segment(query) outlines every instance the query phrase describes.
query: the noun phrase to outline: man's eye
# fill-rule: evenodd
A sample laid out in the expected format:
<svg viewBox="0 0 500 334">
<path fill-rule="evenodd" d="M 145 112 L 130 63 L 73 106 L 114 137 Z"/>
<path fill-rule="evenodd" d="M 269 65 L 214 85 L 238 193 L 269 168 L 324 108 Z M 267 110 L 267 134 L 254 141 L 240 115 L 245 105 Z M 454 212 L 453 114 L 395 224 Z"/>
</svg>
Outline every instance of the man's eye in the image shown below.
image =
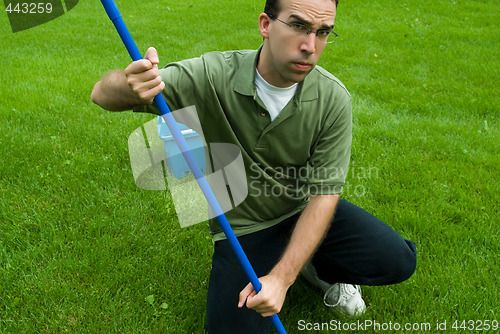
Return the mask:
<svg viewBox="0 0 500 334">
<path fill-rule="evenodd" d="M 331 33 L 330 32 L 329 30 L 321 30 L 319 31 L 318 32 L 318 36 L 321 37 L 329 37 L 327 36 Z"/>
<path fill-rule="evenodd" d="M 293 29 L 294 29 L 299 32 L 307 32 L 309 29 L 304 25 L 300 23 L 292 23 L 291 25 Z"/>
</svg>

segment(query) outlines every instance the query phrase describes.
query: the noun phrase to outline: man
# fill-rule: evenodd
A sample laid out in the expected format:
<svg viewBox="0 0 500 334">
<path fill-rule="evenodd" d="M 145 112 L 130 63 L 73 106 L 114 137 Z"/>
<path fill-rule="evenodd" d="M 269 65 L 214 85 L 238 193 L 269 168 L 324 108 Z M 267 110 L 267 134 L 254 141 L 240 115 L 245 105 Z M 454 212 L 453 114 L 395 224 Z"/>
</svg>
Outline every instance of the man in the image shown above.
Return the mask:
<svg viewBox="0 0 500 334">
<path fill-rule="evenodd" d="M 159 60 L 154 48 L 148 49 L 144 60 L 133 62 L 123 71 L 110 71 L 93 87 L 92 100 L 105 109 L 157 112 L 151 105 L 153 97 L 163 91 L 171 110 L 196 105 L 206 141 L 231 143 L 240 147 L 246 167 L 249 195 L 241 205 L 228 212 L 227 216 L 262 284 L 262 290 L 257 294 L 246 278 L 216 222 L 210 222 L 210 230 L 214 237 L 214 251 L 207 302 L 207 333 L 269 333 L 271 324 L 268 317 L 280 311 L 287 292 L 301 271 L 307 280 L 324 290 L 324 303 L 351 316 L 361 314 L 366 308 L 358 285 L 381 285 L 402 282 L 414 273 L 416 262 L 415 244 L 402 238 L 395 231 L 372 215 L 344 200 L 339 200 L 349 160 L 351 137 L 351 101 L 349 93 L 337 78 L 316 65 L 330 38 L 334 37 L 333 29 L 337 3 L 331 0 L 267 0 L 264 14 L 259 15 L 259 28 L 264 40 L 260 50 L 208 53 L 199 58 L 174 63 L 159 71 L 157 67 Z"/>
</svg>

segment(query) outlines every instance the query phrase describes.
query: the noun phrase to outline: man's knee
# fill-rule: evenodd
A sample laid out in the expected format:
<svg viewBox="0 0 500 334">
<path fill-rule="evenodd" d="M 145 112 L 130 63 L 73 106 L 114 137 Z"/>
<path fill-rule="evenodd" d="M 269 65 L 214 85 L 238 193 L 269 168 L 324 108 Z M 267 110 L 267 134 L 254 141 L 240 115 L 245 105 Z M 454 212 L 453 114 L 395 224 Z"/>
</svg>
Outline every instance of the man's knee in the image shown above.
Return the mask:
<svg viewBox="0 0 500 334">
<path fill-rule="evenodd" d="M 416 269 L 417 259 L 417 253 L 416 246 L 414 242 L 408 240 L 404 240 L 406 245 L 398 252 L 394 252 L 393 258 L 391 260 L 393 264 L 392 268 L 393 270 L 393 276 L 392 281 L 387 284 L 393 284 L 402 282 L 406 280 L 411 277 L 414 273 Z"/>
</svg>

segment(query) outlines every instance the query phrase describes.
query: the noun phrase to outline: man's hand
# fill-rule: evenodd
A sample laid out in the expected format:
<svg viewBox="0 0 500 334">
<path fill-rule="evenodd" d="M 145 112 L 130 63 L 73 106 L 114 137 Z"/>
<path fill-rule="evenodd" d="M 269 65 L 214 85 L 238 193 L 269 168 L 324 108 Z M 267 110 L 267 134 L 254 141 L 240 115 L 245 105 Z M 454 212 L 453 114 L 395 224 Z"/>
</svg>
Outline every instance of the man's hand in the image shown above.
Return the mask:
<svg viewBox="0 0 500 334">
<path fill-rule="evenodd" d="M 95 84 L 91 97 L 92 101 L 103 108 L 112 111 L 120 111 L 133 109 L 136 106 L 148 104 L 152 104 L 154 97 L 160 93 L 164 89 L 165 85 L 159 75 L 158 66 L 159 61 L 156 49 L 150 47 L 146 53 L 145 58 L 132 63 L 124 70 L 116 70 L 110 71 L 104 75 L 102 79 Z"/>
<path fill-rule="evenodd" d="M 279 313 L 283 305 L 289 285 L 284 283 L 284 282 L 271 272 L 269 275 L 259 278 L 262 287 L 258 295 L 250 282 L 240 293 L 238 307 L 241 308 L 246 304 L 247 307 L 256 311 L 264 317 L 268 317 L 273 315 Z"/>
<path fill-rule="evenodd" d="M 124 71 L 128 84 L 132 90 L 137 96 L 139 104 L 152 104 L 154 97 L 160 93 L 164 89 L 165 85 L 159 74 L 158 67 L 159 60 L 157 52 L 155 48 L 149 47 L 146 53 L 144 59 L 132 62 Z"/>
</svg>

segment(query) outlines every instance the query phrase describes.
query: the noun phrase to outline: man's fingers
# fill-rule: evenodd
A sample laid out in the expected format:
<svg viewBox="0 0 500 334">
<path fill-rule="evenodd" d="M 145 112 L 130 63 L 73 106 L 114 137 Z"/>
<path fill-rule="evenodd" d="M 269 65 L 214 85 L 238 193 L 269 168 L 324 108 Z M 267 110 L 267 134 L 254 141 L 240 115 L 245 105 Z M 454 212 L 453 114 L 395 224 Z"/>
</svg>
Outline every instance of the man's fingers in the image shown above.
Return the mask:
<svg viewBox="0 0 500 334">
<path fill-rule="evenodd" d="M 258 294 L 255 291 L 246 298 L 246 304 L 247 308 L 255 310 L 263 316 L 268 317 L 280 312 L 283 302 L 283 301 L 279 299 L 274 290 L 269 288 L 271 286 L 265 283 L 269 281 L 265 277 L 261 278 L 262 288 Z"/>
<path fill-rule="evenodd" d="M 248 308 L 253 309 L 259 313 L 264 317 L 272 316 L 277 313 L 281 310 L 280 306 L 275 304 L 271 299 L 261 293 L 262 291 L 258 294 L 255 294 L 247 298 L 246 304 Z"/>
<path fill-rule="evenodd" d="M 134 89 L 141 89 L 146 88 L 146 89 L 155 87 L 161 84 L 162 80 L 161 76 L 153 71 L 148 71 L 146 72 L 127 76 L 127 80 L 129 85 Z"/>
<path fill-rule="evenodd" d="M 158 68 L 159 59 L 157 53 L 156 48 L 150 47 L 147 51 L 144 58 L 133 62 L 125 69 L 126 74 L 136 74 L 144 72 L 149 70 L 153 68 Z"/>
<path fill-rule="evenodd" d="M 239 300 L 238 307 L 241 308 L 245 303 L 248 297 L 251 296 L 255 295 L 255 291 L 252 284 L 250 283 L 240 292 L 239 296 Z"/>
<path fill-rule="evenodd" d="M 246 304 L 248 308 L 254 309 L 256 310 L 260 308 L 267 307 L 267 303 L 268 301 L 262 293 L 257 294 L 255 292 L 252 296 L 248 296 Z"/>
<path fill-rule="evenodd" d="M 158 58 L 156 49 L 152 48 L 149 48 L 146 53 L 146 57 L 147 58 L 132 62 L 125 70 L 125 74 L 127 78 L 127 81 L 133 92 L 137 94 L 140 103 L 151 104 L 155 96 L 162 92 L 165 86 L 159 74 L 158 65 Z"/>
<path fill-rule="evenodd" d="M 144 57 L 146 59 L 150 60 L 150 61 L 153 65 L 157 65 L 159 62 L 159 58 L 157 52 L 157 50 L 153 47 L 149 47 L 151 48 L 148 48 Z"/>
<path fill-rule="evenodd" d="M 140 97 L 140 99 L 146 103 L 150 104 L 152 103 L 155 96 L 162 92 L 165 86 L 164 82 L 162 81 L 161 80 L 159 84 L 156 84 L 156 80 L 153 81 L 144 83 L 140 85 L 137 85 L 133 87 L 134 92 Z"/>
<path fill-rule="evenodd" d="M 238 306 L 239 308 L 243 307 L 246 302 L 246 307 L 254 310 L 261 314 L 262 316 L 267 317 L 271 316 L 279 312 L 282 306 L 272 302 L 271 298 L 265 295 L 262 290 L 257 294 L 253 287 L 254 286 L 250 283 L 239 293 L 239 301 Z"/>
<path fill-rule="evenodd" d="M 252 309 L 259 310 L 257 309 L 263 310 L 267 310 L 270 305 L 269 300 L 261 291 L 258 295 L 253 286 L 250 282 L 239 294 L 239 302 L 238 307 L 242 307 L 246 303 L 247 308 Z"/>
<path fill-rule="evenodd" d="M 128 75 L 133 74 L 137 74 L 145 72 L 155 67 L 149 59 L 141 59 L 131 63 L 125 70 L 125 74 Z"/>
</svg>

